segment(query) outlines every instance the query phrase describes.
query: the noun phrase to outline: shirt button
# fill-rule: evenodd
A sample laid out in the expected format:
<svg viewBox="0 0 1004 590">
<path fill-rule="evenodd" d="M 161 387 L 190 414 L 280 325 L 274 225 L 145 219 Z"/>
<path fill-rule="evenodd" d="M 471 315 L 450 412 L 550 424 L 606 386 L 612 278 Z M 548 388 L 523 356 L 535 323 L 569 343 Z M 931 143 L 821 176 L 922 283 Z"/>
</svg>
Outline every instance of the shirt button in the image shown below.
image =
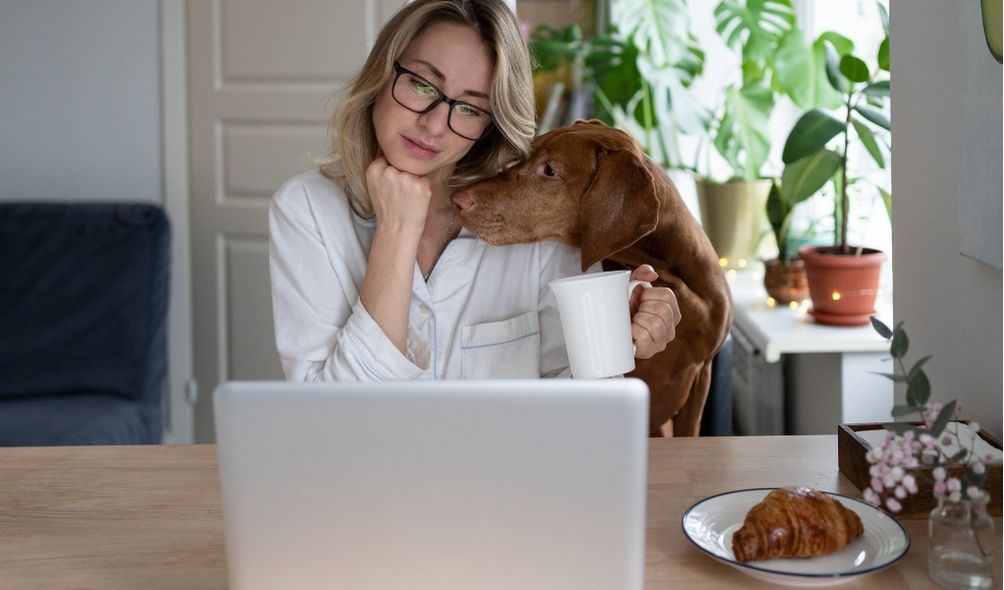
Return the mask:
<svg viewBox="0 0 1004 590">
<path fill-rule="evenodd" d="M 429 306 L 423 303 L 419 305 L 419 310 L 422 314 L 427 315 L 431 314 L 431 310 Z"/>
</svg>

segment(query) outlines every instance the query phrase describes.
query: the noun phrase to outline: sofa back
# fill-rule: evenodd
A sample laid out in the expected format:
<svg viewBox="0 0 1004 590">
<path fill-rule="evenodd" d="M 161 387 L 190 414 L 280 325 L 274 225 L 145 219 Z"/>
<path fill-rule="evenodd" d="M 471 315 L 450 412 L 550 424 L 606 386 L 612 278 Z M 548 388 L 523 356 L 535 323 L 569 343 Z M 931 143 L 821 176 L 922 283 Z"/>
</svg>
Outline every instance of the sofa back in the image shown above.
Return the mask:
<svg viewBox="0 0 1004 590">
<path fill-rule="evenodd" d="M 160 207 L 138 204 L 50 203 L 0 203 L 0 397 L 98 392 L 135 400 L 141 403 L 160 404 L 166 369 L 166 318 L 169 289 L 170 239 L 169 222 Z"/>
</svg>

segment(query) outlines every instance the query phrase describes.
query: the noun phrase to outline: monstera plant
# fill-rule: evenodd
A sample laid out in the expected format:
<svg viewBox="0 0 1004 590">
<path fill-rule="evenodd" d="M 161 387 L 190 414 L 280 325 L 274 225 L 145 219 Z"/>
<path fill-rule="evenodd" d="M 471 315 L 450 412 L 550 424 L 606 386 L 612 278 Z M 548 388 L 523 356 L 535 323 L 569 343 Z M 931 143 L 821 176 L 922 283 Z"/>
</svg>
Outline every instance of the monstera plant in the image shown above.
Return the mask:
<svg viewBox="0 0 1004 590">
<path fill-rule="evenodd" d="M 690 32 L 686 0 L 612 0 L 610 24 L 605 31 L 591 38 L 584 38 L 577 24 L 559 28 L 543 24 L 533 31 L 529 42 L 540 69 L 550 72 L 568 64 L 571 68 L 573 89 L 590 93 L 592 105 L 587 114 L 629 132 L 636 138 L 650 156 L 666 168 L 677 168 L 685 166 L 679 147 L 680 134 L 698 133 L 706 124 L 707 112 L 691 91 L 691 84 L 702 71 L 704 56 Z"/>
<path fill-rule="evenodd" d="M 740 57 L 740 67 L 723 93 L 706 130 L 710 148 L 721 157 L 730 170 L 731 176 L 723 181 L 710 178 L 710 163 L 704 164 L 708 174 L 698 182 L 702 220 L 725 265 L 741 267 L 747 258 L 751 258 L 765 226 L 764 210 L 774 180 L 765 170 L 773 143 L 768 123 L 779 98 L 784 96 L 800 108 L 836 108 L 841 96 L 829 85 L 823 73 L 825 54 L 823 40 L 809 42 L 799 27 L 791 0 L 722 0 L 714 10 L 717 33 Z"/>
</svg>

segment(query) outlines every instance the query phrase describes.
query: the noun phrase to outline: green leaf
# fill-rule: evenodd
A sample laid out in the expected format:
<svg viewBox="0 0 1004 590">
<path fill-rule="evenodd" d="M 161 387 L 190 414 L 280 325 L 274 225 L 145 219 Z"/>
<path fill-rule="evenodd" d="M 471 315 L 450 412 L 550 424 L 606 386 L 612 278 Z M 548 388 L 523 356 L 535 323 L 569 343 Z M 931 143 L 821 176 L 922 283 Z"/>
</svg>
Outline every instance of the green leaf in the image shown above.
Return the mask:
<svg viewBox="0 0 1004 590">
<path fill-rule="evenodd" d="M 795 204 L 804 200 L 816 193 L 829 180 L 833 177 L 840 165 L 840 156 L 829 150 L 822 150 L 785 166 L 782 176 L 781 190 L 785 200 L 790 203 Z"/>
<path fill-rule="evenodd" d="M 883 322 L 874 316 L 870 317 L 871 324 L 877 333 L 883 338 L 887 340 L 891 338 L 893 334 L 892 330 Z"/>
<path fill-rule="evenodd" d="M 782 260 L 787 260 L 788 256 L 785 237 L 788 217 L 790 216 L 793 207 L 787 203 L 783 199 L 776 179 L 772 181 L 765 208 L 767 218 L 775 237 L 779 251 L 778 258 Z"/>
<path fill-rule="evenodd" d="M 854 106 L 854 110 L 873 123 L 888 131 L 891 131 L 891 124 L 887 116 L 883 113 L 875 108 L 859 104 Z"/>
<path fill-rule="evenodd" d="M 685 0 L 620 0 L 616 5 L 614 13 L 615 23 L 622 34 L 631 40 L 641 53 L 648 54 L 657 67 L 671 66 L 679 61 L 687 51 L 688 33 L 690 24 Z"/>
<path fill-rule="evenodd" d="M 909 340 L 905 331 L 898 325 L 894 330 L 890 351 L 893 358 L 902 359 L 909 349 Z"/>
<path fill-rule="evenodd" d="M 885 161 L 872 131 L 865 125 L 855 119 L 851 122 L 866 149 L 879 168 L 885 169 Z"/>
<path fill-rule="evenodd" d="M 783 148 L 782 161 L 787 164 L 806 157 L 819 151 L 834 137 L 844 130 L 844 124 L 830 115 L 818 109 L 813 109 L 801 116 L 790 132 Z"/>
<path fill-rule="evenodd" d="M 894 417 L 899 417 L 915 413 L 919 411 L 919 409 L 917 406 L 907 405 L 896 405 L 892 408 L 891 415 Z"/>
<path fill-rule="evenodd" d="M 908 377 L 908 392 L 912 391 L 917 404 L 921 405 L 926 404 L 930 397 L 931 389 L 930 382 L 923 369 L 918 369 L 916 373 L 911 373 Z"/>
<path fill-rule="evenodd" d="M 885 98 L 890 97 L 890 80 L 878 80 L 867 85 L 862 91 L 866 96 L 872 97 Z"/>
<path fill-rule="evenodd" d="M 903 375 L 895 373 L 879 372 L 872 372 L 872 374 L 882 376 L 895 382 L 907 382 L 908 378 Z"/>
<path fill-rule="evenodd" d="M 839 70 L 844 77 L 852 82 L 859 83 L 869 81 L 870 73 L 867 64 L 857 57 L 848 54 L 841 57 L 839 64 Z"/>
<path fill-rule="evenodd" d="M 890 193 L 881 187 L 876 187 L 880 194 L 886 209 L 888 215 L 891 222 L 892 216 L 892 198 Z"/>
<path fill-rule="evenodd" d="M 835 109 L 841 102 L 840 96 L 830 85 L 826 78 L 824 60 L 824 49 L 821 44 L 808 44 L 800 29 L 794 28 L 782 37 L 778 43 L 778 47 L 772 59 L 772 71 L 771 84 L 776 91 L 789 97 L 795 104 L 803 109 L 809 109 L 821 106 Z"/>
<path fill-rule="evenodd" d="M 841 56 L 832 44 L 827 43 L 825 46 L 825 68 L 828 80 L 833 88 L 842 93 L 848 92 L 850 88 L 846 78 L 840 73 L 840 66 Z"/>
<path fill-rule="evenodd" d="M 884 33 L 888 38 L 889 32 L 889 15 L 887 10 L 885 6 L 880 2 L 876 2 L 877 8 L 879 12 L 882 25 Z"/>
<path fill-rule="evenodd" d="M 770 147 L 770 134 L 768 126 L 768 118 L 773 105 L 773 97 L 770 89 L 763 85 L 755 85 L 738 89 L 731 87 L 726 90 L 724 114 L 715 141 L 715 146 L 726 160 L 733 168 L 735 174 L 747 180 L 752 180 L 760 177 L 760 170 L 767 158 Z"/>
<path fill-rule="evenodd" d="M 922 366 L 928 362 L 932 357 L 932 355 L 927 355 L 916 362 L 910 370 L 908 375 L 913 375 L 920 370 Z"/>
<path fill-rule="evenodd" d="M 735 0 L 722 0 L 715 9 L 716 30 L 729 46 L 741 51 L 743 60 L 763 61 L 769 58 L 780 38 L 795 26 L 796 16 L 790 0 L 748 0 L 744 2 Z"/>
<path fill-rule="evenodd" d="M 949 458 L 949 463 L 956 463 L 960 462 L 966 458 L 969 453 L 968 449 L 963 448 Z"/>
<path fill-rule="evenodd" d="M 955 399 L 944 406 L 934 422 L 930 431 L 931 436 L 940 437 L 949 422 L 955 413 L 956 401 Z"/>
<path fill-rule="evenodd" d="M 886 72 L 890 71 L 890 38 L 887 36 L 880 45 L 877 57 L 878 67 Z"/>
</svg>

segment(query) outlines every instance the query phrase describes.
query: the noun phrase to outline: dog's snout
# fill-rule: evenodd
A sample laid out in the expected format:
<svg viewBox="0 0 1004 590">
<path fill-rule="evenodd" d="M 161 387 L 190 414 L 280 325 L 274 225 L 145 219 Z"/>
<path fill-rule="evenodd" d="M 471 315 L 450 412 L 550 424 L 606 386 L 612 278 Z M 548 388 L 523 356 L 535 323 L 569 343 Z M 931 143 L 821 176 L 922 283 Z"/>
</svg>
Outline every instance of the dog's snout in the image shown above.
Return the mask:
<svg viewBox="0 0 1004 590">
<path fill-rule="evenodd" d="M 451 195 L 451 199 L 461 212 L 468 211 L 473 208 L 475 204 L 475 200 L 472 194 L 466 190 L 460 190 L 455 192 Z"/>
</svg>

